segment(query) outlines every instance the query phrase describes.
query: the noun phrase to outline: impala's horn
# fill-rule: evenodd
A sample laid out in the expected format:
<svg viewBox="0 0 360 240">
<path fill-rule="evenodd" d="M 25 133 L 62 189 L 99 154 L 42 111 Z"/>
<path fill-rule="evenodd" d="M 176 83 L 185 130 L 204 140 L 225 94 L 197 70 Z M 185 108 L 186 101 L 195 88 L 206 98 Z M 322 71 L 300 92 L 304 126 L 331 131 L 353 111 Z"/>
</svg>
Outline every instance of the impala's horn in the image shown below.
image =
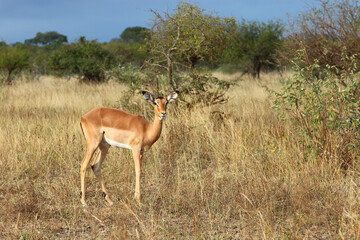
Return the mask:
<svg viewBox="0 0 360 240">
<path fill-rule="evenodd" d="M 142 93 L 145 99 L 150 102 L 154 104 L 155 105 L 156 105 L 156 101 L 155 103 L 154 98 L 150 92 L 146 91 L 142 91 Z"/>
</svg>

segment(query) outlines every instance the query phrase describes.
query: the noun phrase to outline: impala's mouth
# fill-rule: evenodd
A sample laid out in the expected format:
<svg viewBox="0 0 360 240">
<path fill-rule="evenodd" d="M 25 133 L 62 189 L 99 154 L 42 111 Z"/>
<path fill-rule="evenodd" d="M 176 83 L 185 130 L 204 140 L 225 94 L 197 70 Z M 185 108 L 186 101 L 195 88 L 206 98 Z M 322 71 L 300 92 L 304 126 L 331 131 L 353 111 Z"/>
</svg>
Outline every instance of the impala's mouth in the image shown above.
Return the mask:
<svg viewBox="0 0 360 240">
<path fill-rule="evenodd" d="M 159 120 L 163 120 L 166 116 L 166 112 L 165 114 L 163 114 L 159 116 Z"/>
</svg>

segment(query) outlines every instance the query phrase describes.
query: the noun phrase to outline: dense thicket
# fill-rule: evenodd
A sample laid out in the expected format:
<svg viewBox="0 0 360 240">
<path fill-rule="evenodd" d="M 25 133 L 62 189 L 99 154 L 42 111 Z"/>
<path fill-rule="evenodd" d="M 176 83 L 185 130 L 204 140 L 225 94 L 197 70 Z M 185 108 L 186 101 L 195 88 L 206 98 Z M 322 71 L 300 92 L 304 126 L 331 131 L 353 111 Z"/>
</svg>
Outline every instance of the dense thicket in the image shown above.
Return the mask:
<svg viewBox="0 0 360 240">
<path fill-rule="evenodd" d="M 298 18 L 291 20 L 290 30 L 290 34 L 286 42 L 289 52 L 288 59 L 293 59 L 297 54 L 297 50 L 304 49 L 306 52 L 302 59 L 306 64 L 313 64 L 316 62 L 320 70 L 326 68 L 328 64 L 337 67 L 337 69 L 345 70 L 347 67 L 342 61 L 344 54 L 348 56 L 354 56 L 356 63 L 359 64 L 360 60 L 360 8 L 358 0 L 345 0 L 327 1 L 321 0 L 318 5 L 305 12 L 301 12 Z M 335 70 L 334 74 L 338 74 Z"/>
<path fill-rule="evenodd" d="M 357 0 L 344 0 L 340 1 L 320 1 L 320 5 L 305 13 L 301 13 L 293 26 L 292 31 L 286 42 L 289 51 L 288 55 L 296 74 L 286 82 L 282 90 L 276 92 L 275 107 L 279 109 L 285 118 L 293 123 L 298 133 L 297 137 L 303 148 L 304 156 L 308 158 L 314 157 L 319 160 L 334 163 L 346 169 L 352 166 L 359 155 L 360 143 L 360 80 L 357 74 L 359 70 L 360 30 L 360 9 Z"/>
</svg>

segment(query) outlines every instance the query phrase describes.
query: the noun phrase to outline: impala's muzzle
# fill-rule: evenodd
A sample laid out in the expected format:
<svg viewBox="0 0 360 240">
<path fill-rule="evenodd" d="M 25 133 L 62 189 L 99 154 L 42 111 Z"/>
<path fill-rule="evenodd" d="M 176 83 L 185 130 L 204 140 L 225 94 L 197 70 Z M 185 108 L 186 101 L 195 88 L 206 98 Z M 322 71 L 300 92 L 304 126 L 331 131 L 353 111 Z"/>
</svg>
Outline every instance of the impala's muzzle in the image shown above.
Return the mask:
<svg viewBox="0 0 360 240">
<path fill-rule="evenodd" d="M 159 117 L 160 120 L 164 119 L 166 117 L 166 113 L 164 112 L 163 111 Z"/>
</svg>

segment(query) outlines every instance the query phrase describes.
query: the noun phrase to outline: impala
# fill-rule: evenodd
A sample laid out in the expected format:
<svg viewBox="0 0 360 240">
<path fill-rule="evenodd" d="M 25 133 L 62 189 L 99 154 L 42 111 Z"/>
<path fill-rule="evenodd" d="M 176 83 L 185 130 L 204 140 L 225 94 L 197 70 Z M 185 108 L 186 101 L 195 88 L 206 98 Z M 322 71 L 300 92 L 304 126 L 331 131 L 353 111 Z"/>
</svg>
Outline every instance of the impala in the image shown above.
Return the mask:
<svg viewBox="0 0 360 240">
<path fill-rule="evenodd" d="M 143 91 L 142 93 L 145 99 L 154 105 L 155 118 L 152 123 L 147 122 L 142 116 L 134 115 L 117 109 L 109 108 L 96 108 L 81 117 L 80 125 L 86 141 L 87 149 L 85 156 L 81 163 L 81 202 L 84 207 L 87 206 L 85 198 L 85 176 L 87 167 L 96 150 L 100 150 L 97 158 L 94 162 L 91 167 L 97 179 L 101 185 L 103 196 L 110 205 L 114 205 L 108 194 L 101 173 L 101 166 L 106 156 L 110 146 L 124 148 L 132 150 L 135 167 L 136 180 L 135 189 L 135 199 L 140 203 L 141 196 L 140 193 L 140 179 L 143 153 L 149 149 L 159 138 L 161 133 L 163 120 L 166 116 L 166 112 L 167 104 L 177 98 L 179 92 L 172 92 L 166 99 L 162 97 L 154 98 L 149 92 Z"/>
</svg>

